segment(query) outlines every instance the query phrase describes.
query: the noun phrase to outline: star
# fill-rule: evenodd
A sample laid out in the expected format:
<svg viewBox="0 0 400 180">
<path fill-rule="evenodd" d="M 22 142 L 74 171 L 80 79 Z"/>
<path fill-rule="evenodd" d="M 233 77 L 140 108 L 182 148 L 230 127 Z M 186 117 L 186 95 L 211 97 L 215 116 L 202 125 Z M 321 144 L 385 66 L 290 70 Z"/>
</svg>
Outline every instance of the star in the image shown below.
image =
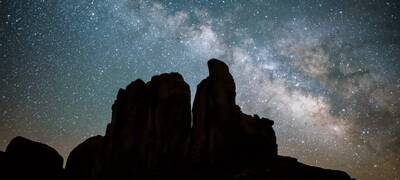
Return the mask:
<svg viewBox="0 0 400 180">
<path fill-rule="evenodd" d="M 243 2 L 239 1 L 156 1 L 132 0 L 36 1 L 32 0 L 22 1 L 0 0 L 1 11 L 0 42 L 0 146 L 3 150 L 12 138 L 19 135 L 47 143 L 55 148 L 66 158 L 72 149 L 88 137 L 104 133 L 111 116 L 111 106 L 118 90 L 138 78 L 148 80 L 154 75 L 166 72 L 180 72 L 190 86 L 193 95 L 199 82 L 207 76 L 206 61 L 212 58 L 222 59 L 228 64 L 237 86 L 237 102 L 245 113 L 266 117 L 274 120 L 280 154 L 296 157 L 308 164 L 346 171 L 358 179 L 394 179 L 400 176 L 396 169 L 400 163 L 399 141 L 400 123 L 399 116 L 400 88 L 399 1 L 320 1 L 316 2 L 266 1 Z"/>
</svg>

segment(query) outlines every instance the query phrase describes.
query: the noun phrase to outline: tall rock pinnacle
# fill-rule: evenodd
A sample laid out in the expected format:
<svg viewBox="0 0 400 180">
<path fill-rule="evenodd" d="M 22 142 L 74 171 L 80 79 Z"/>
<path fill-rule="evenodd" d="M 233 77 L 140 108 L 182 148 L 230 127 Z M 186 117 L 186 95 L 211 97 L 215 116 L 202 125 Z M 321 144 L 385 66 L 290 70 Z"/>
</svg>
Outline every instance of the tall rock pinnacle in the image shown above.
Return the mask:
<svg viewBox="0 0 400 180">
<path fill-rule="evenodd" d="M 200 163 L 213 163 L 219 159 L 217 158 L 228 158 L 223 156 L 228 155 L 228 152 L 223 149 L 228 149 L 232 148 L 233 142 L 232 136 L 238 124 L 237 107 L 235 103 L 235 98 L 236 94 L 235 89 L 235 85 L 232 77 L 226 64 L 221 61 L 213 59 L 208 62 L 209 76 L 198 84 L 192 111 L 193 113 L 193 126 L 191 148 L 192 158 Z"/>
</svg>

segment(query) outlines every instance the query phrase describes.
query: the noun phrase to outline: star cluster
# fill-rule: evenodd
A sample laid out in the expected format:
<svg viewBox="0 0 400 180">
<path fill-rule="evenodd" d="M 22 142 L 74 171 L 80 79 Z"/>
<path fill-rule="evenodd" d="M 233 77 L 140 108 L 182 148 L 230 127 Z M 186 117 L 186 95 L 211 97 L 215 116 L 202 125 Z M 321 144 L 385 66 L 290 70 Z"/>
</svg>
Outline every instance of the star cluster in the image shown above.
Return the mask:
<svg viewBox="0 0 400 180">
<path fill-rule="evenodd" d="M 400 3 L 395 1 L 344 1 L 325 1 L 321 0 L 303 1 L 236 1 L 232 0 L 210 1 L 74 0 L 67 1 L 29 0 L 24 1 L 0 0 L 0 148 L 4 149 L 13 137 L 20 135 L 52 145 L 65 157 L 78 144 L 90 136 L 104 133 L 111 116 L 111 107 L 118 89 L 138 78 L 149 80 L 153 75 L 165 72 L 180 72 L 191 87 L 193 95 L 198 82 L 207 76 L 206 61 L 211 58 L 220 58 L 228 64 L 237 84 L 237 101 L 243 111 L 250 114 L 254 113 L 274 120 L 280 154 L 296 157 L 307 164 L 347 171 L 357 179 L 395 179 L 400 177 L 400 102 Z"/>
</svg>

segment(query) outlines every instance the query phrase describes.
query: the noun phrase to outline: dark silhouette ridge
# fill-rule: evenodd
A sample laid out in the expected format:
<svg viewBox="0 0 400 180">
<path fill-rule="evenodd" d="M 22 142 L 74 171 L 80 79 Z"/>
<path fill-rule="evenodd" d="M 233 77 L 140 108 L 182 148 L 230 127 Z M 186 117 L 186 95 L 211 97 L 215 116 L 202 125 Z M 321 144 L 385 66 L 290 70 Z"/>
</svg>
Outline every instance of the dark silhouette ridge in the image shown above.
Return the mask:
<svg viewBox="0 0 400 180">
<path fill-rule="evenodd" d="M 227 65 L 221 61 L 212 58 L 208 63 L 209 76 L 198 84 L 192 110 L 190 102 L 190 88 L 179 73 L 168 73 L 155 76 L 150 81 L 146 83 L 139 79 L 131 83 L 124 89 L 120 89 L 112 108 L 112 119 L 107 128 L 105 136 L 97 136 L 89 138 L 76 147 L 70 154 L 64 171 L 62 171 L 62 159 L 55 150 L 45 145 L 27 140 L 13 145 L 13 141 L 21 141 L 17 136 L 9 145 L 11 152 L 28 152 L 21 158 L 16 158 L 7 151 L 0 154 L 0 170 L 5 167 L 22 172 L 36 171 L 39 177 L 51 173 L 61 178 L 79 180 L 138 179 L 247 179 L 351 179 L 347 173 L 340 171 L 324 169 L 303 164 L 299 162 L 295 158 L 279 156 L 276 141 L 275 133 L 272 127 L 274 121 L 255 115 L 251 116 L 243 113 L 235 101 L 236 93 L 234 80 Z M 8 164 L 24 164 L 28 158 L 44 166 L 39 170 L 31 165 L 21 168 Z M 37 145 L 27 146 L 18 144 L 31 144 L 24 142 L 28 141 Z"/>
</svg>

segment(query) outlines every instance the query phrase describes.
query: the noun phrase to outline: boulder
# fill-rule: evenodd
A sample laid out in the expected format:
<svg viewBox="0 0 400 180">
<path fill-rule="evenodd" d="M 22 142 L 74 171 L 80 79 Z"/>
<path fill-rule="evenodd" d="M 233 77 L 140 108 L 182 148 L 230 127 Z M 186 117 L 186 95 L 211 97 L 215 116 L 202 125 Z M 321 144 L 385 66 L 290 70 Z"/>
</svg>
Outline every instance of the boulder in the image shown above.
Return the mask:
<svg viewBox="0 0 400 180">
<path fill-rule="evenodd" d="M 69 155 L 67 161 L 65 169 L 66 174 L 68 175 L 68 179 L 81 180 L 86 180 L 95 179 L 95 174 L 92 173 L 99 172 L 95 170 L 97 164 L 101 164 L 101 158 L 103 146 L 104 137 L 99 135 L 90 138 L 86 140 L 73 149 Z"/>
<path fill-rule="evenodd" d="M 12 139 L 6 149 L 5 155 L 7 159 L 6 172 L 8 178 L 11 179 L 62 179 L 64 175 L 63 170 L 63 159 L 61 155 L 54 149 L 47 145 L 24 138 L 19 136 Z"/>
</svg>

